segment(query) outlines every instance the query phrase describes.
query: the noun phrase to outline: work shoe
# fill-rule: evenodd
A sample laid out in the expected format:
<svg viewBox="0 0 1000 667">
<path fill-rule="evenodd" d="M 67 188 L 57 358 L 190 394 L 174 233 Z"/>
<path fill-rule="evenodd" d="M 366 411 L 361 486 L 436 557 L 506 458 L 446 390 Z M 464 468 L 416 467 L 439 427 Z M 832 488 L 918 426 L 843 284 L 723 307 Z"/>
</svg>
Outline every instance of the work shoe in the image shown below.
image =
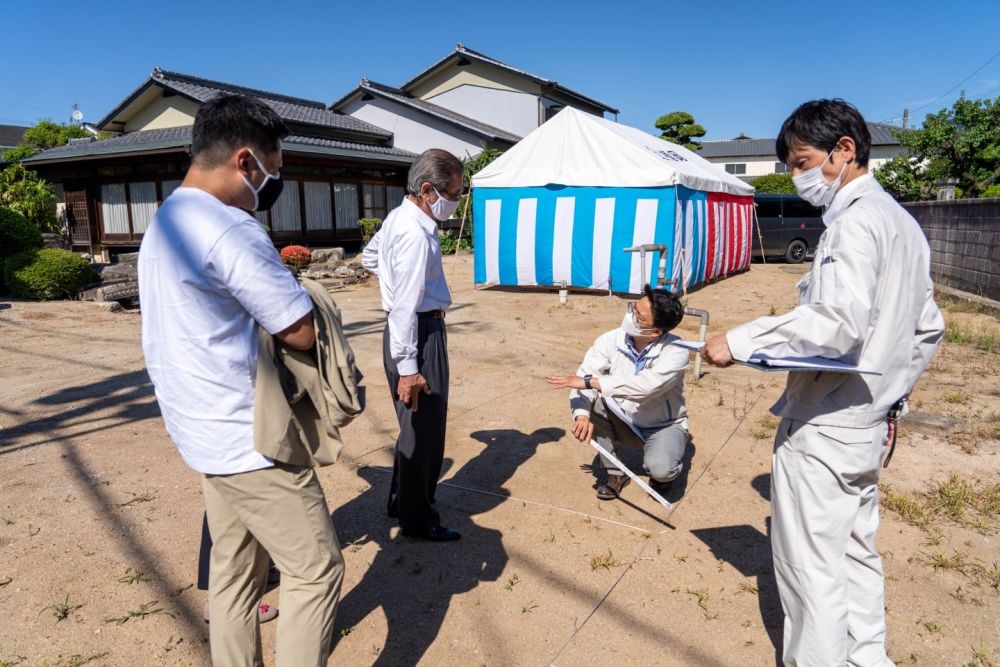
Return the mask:
<svg viewBox="0 0 1000 667">
<path fill-rule="evenodd" d="M 656 493 L 665 498 L 672 488 L 673 480 L 669 481 L 659 481 L 650 479 L 649 485 Z"/>
<path fill-rule="evenodd" d="M 597 487 L 596 494 L 599 499 L 604 500 L 611 500 L 619 497 L 622 490 L 630 481 L 629 477 L 623 474 L 615 475 L 609 474 L 605 483 L 601 484 Z"/>
</svg>

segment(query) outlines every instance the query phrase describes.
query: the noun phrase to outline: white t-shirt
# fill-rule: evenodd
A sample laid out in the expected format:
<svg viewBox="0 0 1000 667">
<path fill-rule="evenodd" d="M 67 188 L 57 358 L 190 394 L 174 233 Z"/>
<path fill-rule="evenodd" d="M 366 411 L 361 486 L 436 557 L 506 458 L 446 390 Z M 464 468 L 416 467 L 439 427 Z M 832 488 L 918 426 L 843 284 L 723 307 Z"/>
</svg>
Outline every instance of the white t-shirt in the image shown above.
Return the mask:
<svg viewBox="0 0 1000 667">
<path fill-rule="evenodd" d="M 256 219 L 238 208 L 227 206 L 206 191 L 181 186 L 162 204 L 144 236 L 139 253 L 139 289 L 142 313 L 142 342 L 147 367 L 168 432 L 188 466 L 204 474 L 233 474 L 272 466 L 272 462 L 253 448 L 253 405 L 260 326 L 273 335 L 286 329 L 312 310 L 312 300 L 282 263 L 268 235 Z"/>
</svg>

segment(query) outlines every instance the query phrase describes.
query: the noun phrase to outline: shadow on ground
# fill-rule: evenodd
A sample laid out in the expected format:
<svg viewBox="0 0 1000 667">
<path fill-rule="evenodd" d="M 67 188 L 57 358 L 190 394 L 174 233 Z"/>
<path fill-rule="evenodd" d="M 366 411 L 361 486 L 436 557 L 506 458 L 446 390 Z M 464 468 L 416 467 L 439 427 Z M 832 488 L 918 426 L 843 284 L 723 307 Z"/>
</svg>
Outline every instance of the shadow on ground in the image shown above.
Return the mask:
<svg viewBox="0 0 1000 667">
<path fill-rule="evenodd" d="M 372 662 L 377 665 L 416 664 L 438 635 L 453 597 L 474 589 L 480 582 L 497 580 L 509 560 L 499 531 L 479 526 L 471 520 L 473 515 L 490 511 L 504 502 L 509 494 L 502 487 L 541 444 L 558 441 L 565 434 L 561 428 L 546 428 L 527 434 L 509 429 L 474 432 L 470 435 L 486 447 L 448 479 L 448 495 L 461 494 L 461 505 L 443 504 L 443 523 L 463 534 L 458 543 L 436 544 L 390 535 L 394 522 L 385 512 L 392 470 L 373 467 L 360 467 L 357 474 L 370 485 L 367 491 L 334 512 L 333 519 L 347 559 L 356 545 L 374 541 L 380 549 L 360 582 L 341 601 L 337 616 L 336 642 L 376 609 L 381 608 L 387 618 L 388 631 L 385 643 Z M 474 494 L 470 489 L 490 492 Z"/>
</svg>

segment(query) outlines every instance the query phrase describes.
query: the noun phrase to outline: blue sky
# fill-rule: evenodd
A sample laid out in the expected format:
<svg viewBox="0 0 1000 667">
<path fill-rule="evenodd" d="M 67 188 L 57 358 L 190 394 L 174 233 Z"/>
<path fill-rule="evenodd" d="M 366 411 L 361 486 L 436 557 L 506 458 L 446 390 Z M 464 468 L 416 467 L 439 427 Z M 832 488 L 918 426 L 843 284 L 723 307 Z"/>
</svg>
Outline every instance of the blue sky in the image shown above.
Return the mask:
<svg viewBox="0 0 1000 667">
<path fill-rule="evenodd" d="M 452 50 L 458 42 L 620 108 L 620 121 L 651 132 L 657 116 L 675 110 L 689 111 L 709 130 L 706 139 L 729 139 L 742 132 L 755 137 L 773 137 L 780 123 L 799 102 L 818 97 L 840 96 L 856 104 L 869 120 L 897 119 L 908 105 L 914 122 L 954 101 L 959 91 L 933 102 L 999 51 L 1000 1 L 966 0 L 959 2 L 754 2 L 519 2 L 260 2 L 222 3 L 209 0 L 160 3 L 16 0 L 4 3 L 0 76 L 0 122 L 29 124 L 44 116 L 67 121 L 73 102 L 78 103 L 88 121 L 97 121 L 158 67 L 332 103 L 364 77 L 397 86 Z M 1000 56 L 962 86 L 970 97 L 1000 97 Z"/>
</svg>

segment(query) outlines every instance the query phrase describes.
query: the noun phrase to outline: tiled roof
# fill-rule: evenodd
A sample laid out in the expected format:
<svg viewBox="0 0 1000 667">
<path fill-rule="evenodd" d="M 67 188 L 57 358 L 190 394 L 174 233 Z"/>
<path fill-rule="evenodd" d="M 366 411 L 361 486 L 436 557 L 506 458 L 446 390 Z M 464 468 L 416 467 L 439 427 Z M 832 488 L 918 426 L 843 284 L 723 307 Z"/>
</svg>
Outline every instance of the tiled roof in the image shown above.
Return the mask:
<svg viewBox="0 0 1000 667">
<path fill-rule="evenodd" d="M 565 87 L 553 80 L 533 74 L 466 47 L 460 42 L 453 51 L 414 77 L 400 88 L 405 91 L 417 82 L 452 59 L 457 59 L 463 57 L 481 62 L 528 78 L 538 83 L 549 86 L 566 95 L 576 98 L 614 114 L 620 113 L 618 109 Z"/>
<path fill-rule="evenodd" d="M 390 138 L 392 133 L 349 116 L 338 114 L 328 109 L 323 102 L 288 96 L 163 70 L 156 68 L 149 79 L 97 124 L 103 128 L 110 122 L 151 84 L 156 84 L 199 103 L 203 103 L 222 94 L 242 94 L 258 98 L 270 106 L 286 121 L 342 130 L 348 132 L 385 139 Z"/>
<path fill-rule="evenodd" d="M 336 108 L 360 91 L 380 96 L 459 126 L 491 139 L 498 139 L 512 144 L 520 141 L 521 137 L 491 125 L 479 121 L 436 104 L 412 97 L 400 89 L 371 81 L 363 78 L 357 88 L 330 107 Z"/>
<path fill-rule="evenodd" d="M 13 147 L 19 145 L 23 138 L 24 132 L 29 129 L 28 127 L 11 125 L 0 125 L 0 146 L 9 147 Z"/>
<path fill-rule="evenodd" d="M 186 148 L 191 142 L 192 128 L 188 126 L 135 132 L 103 140 L 75 140 L 65 145 L 47 150 L 24 162 L 44 162 L 97 157 L 136 152 Z M 283 141 L 284 151 L 290 153 L 302 153 L 384 160 L 410 164 L 417 156 L 400 149 L 321 138 L 291 135 Z"/>
<path fill-rule="evenodd" d="M 775 156 L 776 139 L 743 139 L 739 140 L 713 141 L 702 142 L 702 148 L 698 153 L 701 157 L 708 158 L 766 156 Z M 894 130 L 898 131 L 903 128 L 871 122 L 867 124 L 872 137 L 872 146 L 898 146 L 901 142 L 892 134 Z"/>
</svg>

